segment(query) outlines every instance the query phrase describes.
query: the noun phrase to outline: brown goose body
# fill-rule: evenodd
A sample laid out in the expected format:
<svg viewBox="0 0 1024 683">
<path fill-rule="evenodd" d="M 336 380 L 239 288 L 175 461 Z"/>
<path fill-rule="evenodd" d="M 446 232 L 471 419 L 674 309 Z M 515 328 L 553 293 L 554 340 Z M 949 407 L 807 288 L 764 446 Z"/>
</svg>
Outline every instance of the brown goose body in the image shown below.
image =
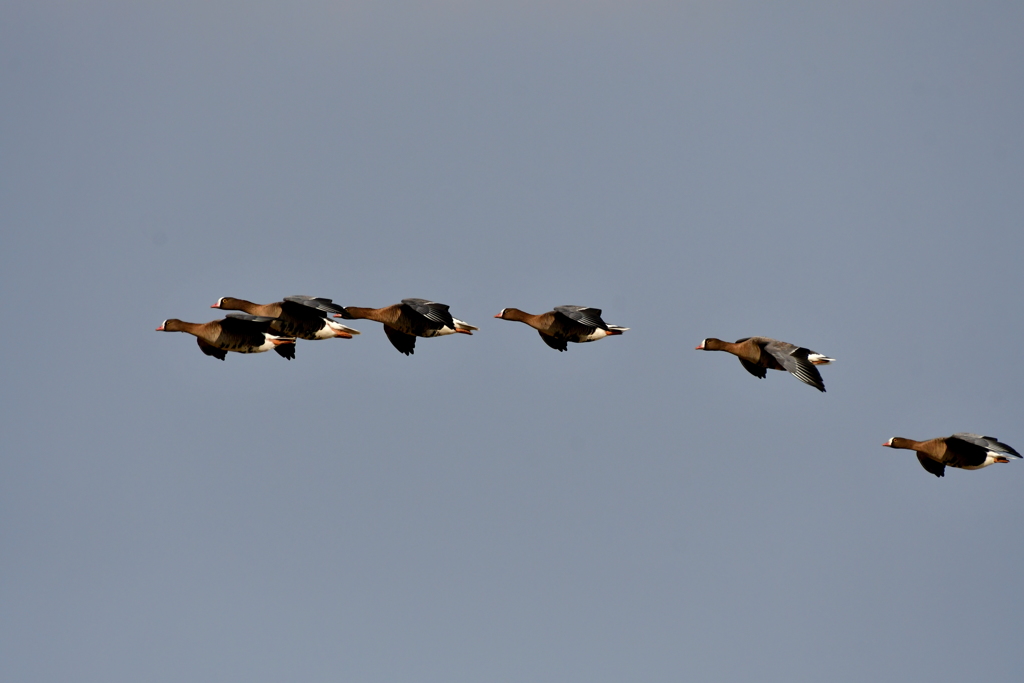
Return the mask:
<svg viewBox="0 0 1024 683">
<path fill-rule="evenodd" d="M 516 308 L 506 308 L 494 317 L 509 320 L 522 322 L 536 329 L 545 343 L 550 347 L 560 351 L 567 351 L 567 342 L 584 343 L 598 340 L 608 336 L 621 335 L 630 328 L 606 324 L 601 317 L 601 309 L 578 306 L 557 306 L 551 311 L 541 314 L 530 314 Z"/>
<path fill-rule="evenodd" d="M 471 335 L 472 331 L 480 329 L 451 316 L 448 305 L 417 298 L 410 298 L 393 305 L 381 308 L 345 307 L 336 317 L 348 319 L 366 319 L 382 323 L 387 337 L 398 351 L 406 355 L 414 354 L 416 337 L 428 338 L 458 333 Z"/>
<path fill-rule="evenodd" d="M 227 310 L 239 310 L 254 316 L 263 316 L 276 319 L 271 326 L 272 330 L 284 336 L 313 340 L 333 338 L 352 338 L 358 331 L 331 320 L 328 316 L 343 310 L 329 299 L 301 296 L 293 296 L 272 304 L 257 304 L 246 300 L 229 297 L 222 297 L 211 307 Z"/>
<path fill-rule="evenodd" d="M 196 337 L 199 348 L 207 355 L 224 360 L 227 352 L 246 353 L 258 353 L 273 350 L 283 357 L 289 360 L 294 358 L 295 339 L 277 335 L 271 332 L 271 318 L 252 317 L 238 318 L 230 316 L 224 319 L 202 323 L 191 323 L 175 319 L 167 319 L 156 331 L 185 332 Z"/>
<path fill-rule="evenodd" d="M 824 383 L 815 365 L 827 365 L 835 360 L 806 348 L 766 337 L 750 337 L 731 342 L 726 342 L 716 338 L 706 338 L 696 350 L 723 351 L 737 356 L 745 369 L 758 378 L 765 378 L 768 369 L 788 371 L 803 382 L 824 392 Z"/>
<path fill-rule="evenodd" d="M 882 446 L 916 451 L 918 460 L 924 469 L 938 477 L 942 477 L 946 466 L 970 470 L 980 469 L 996 463 L 1008 463 L 1009 459 L 1022 457 L 1012 447 L 1000 442 L 996 438 L 970 433 L 957 433 L 948 437 L 935 438 L 925 441 L 917 441 L 900 437 L 893 437 Z"/>
</svg>

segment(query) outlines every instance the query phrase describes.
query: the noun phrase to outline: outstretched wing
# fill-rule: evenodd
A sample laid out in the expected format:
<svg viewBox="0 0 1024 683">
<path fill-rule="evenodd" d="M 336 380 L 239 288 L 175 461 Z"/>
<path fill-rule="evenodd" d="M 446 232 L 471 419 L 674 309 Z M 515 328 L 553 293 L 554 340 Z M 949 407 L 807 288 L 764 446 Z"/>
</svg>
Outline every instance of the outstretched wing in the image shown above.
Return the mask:
<svg viewBox="0 0 1024 683">
<path fill-rule="evenodd" d="M 578 306 L 555 306 L 554 311 L 575 323 L 588 327 L 608 330 L 608 327 L 601 317 L 601 309 Z"/>
<path fill-rule="evenodd" d="M 944 475 L 945 465 L 932 459 L 921 453 L 917 453 L 917 457 L 924 469 L 938 477 L 943 477 Z"/>
<path fill-rule="evenodd" d="M 403 299 L 401 303 L 409 309 L 425 318 L 433 324 L 438 327 L 446 326 L 452 329 L 456 328 L 454 321 L 449 311 L 449 306 L 444 304 L 433 302 L 424 299 L 413 298 L 409 299 Z"/>
<path fill-rule="evenodd" d="M 416 341 L 416 337 L 397 330 L 385 324 L 383 327 L 388 338 L 396 349 L 400 352 L 406 355 L 410 355 L 414 353 L 414 349 Z"/>
<path fill-rule="evenodd" d="M 816 388 L 821 392 L 825 391 L 824 383 L 815 365 L 808 360 L 808 356 L 812 353 L 809 349 L 802 347 L 795 347 L 789 343 L 773 341 L 762 346 L 763 350 L 767 352 L 786 370 L 803 382 Z"/>
<path fill-rule="evenodd" d="M 567 351 L 567 340 L 560 338 L 548 335 L 543 332 L 538 331 L 538 332 L 545 344 L 554 349 L 560 351 Z"/>
</svg>

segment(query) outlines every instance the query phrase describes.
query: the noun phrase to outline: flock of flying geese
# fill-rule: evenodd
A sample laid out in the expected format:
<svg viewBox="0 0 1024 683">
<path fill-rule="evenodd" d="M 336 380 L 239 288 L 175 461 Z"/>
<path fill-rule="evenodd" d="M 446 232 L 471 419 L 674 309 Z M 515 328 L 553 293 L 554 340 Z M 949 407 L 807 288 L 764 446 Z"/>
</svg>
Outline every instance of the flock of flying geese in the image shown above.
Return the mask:
<svg viewBox="0 0 1024 683">
<path fill-rule="evenodd" d="M 448 305 L 417 298 L 403 299 L 400 303 L 380 308 L 341 307 L 330 299 L 304 296 L 291 296 L 270 304 L 256 304 L 242 299 L 222 297 L 211 308 L 244 312 L 228 314 L 225 318 L 205 323 L 190 323 L 175 319 L 167 319 L 156 331 L 184 332 L 194 335 L 202 353 L 225 361 L 227 352 L 256 353 L 272 350 L 288 360 L 295 358 L 296 339 L 314 340 L 352 337 L 361 333 L 332 319 L 364 319 L 382 323 L 388 339 L 397 350 L 406 355 L 413 354 L 417 337 L 435 337 L 460 333 L 470 335 L 479 328 L 453 317 Z M 743 367 L 754 376 L 764 379 L 769 369 L 787 371 L 803 382 L 824 393 L 825 386 L 816 366 L 829 364 L 835 360 L 806 348 L 765 337 L 750 337 L 731 342 L 708 337 L 695 349 L 728 352 L 738 357 Z M 1016 450 L 992 437 L 969 433 L 956 433 L 951 436 L 922 441 L 893 437 L 882 446 L 913 450 L 924 469 L 938 477 L 944 476 L 945 466 L 972 470 L 1022 457 Z M 628 328 L 604 323 L 600 309 L 578 306 L 556 306 L 552 311 L 534 316 L 516 308 L 506 308 L 493 317 L 522 322 L 537 330 L 545 344 L 559 351 L 566 351 L 568 342 L 585 343 L 624 333 Z"/>
</svg>

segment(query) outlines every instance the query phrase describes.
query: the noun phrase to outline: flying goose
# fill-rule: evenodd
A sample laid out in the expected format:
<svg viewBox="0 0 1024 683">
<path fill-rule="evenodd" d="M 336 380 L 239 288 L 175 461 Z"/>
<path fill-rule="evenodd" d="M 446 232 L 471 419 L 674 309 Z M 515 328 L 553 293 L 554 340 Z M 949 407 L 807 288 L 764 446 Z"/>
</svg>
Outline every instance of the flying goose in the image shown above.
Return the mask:
<svg viewBox="0 0 1024 683">
<path fill-rule="evenodd" d="M 242 353 L 259 353 L 273 349 L 276 353 L 289 360 L 295 357 L 295 339 L 276 335 L 270 331 L 273 318 L 258 316 L 230 315 L 226 318 L 205 323 L 190 323 L 175 319 L 167 319 L 155 331 L 176 332 L 185 332 L 195 336 L 200 349 L 207 355 L 224 360 L 228 351 Z"/>
<path fill-rule="evenodd" d="M 704 339 L 695 350 L 724 351 L 737 356 L 745 369 L 756 377 L 765 378 L 767 369 L 782 370 L 788 371 L 803 382 L 825 393 L 823 381 L 815 365 L 826 365 L 836 360 L 802 347 L 765 337 L 749 337 L 740 339 L 732 343 L 713 338 Z"/>
<path fill-rule="evenodd" d="M 946 466 L 970 470 L 980 469 L 995 463 L 1008 463 L 1010 458 L 1018 459 L 1023 457 L 1009 445 L 999 442 L 996 438 L 970 433 L 956 433 L 951 436 L 933 439 L 921 442 L 894 436 L 882 445 L 890 448 L 907 449 L 917 451 L 917 457 L 924 469 L 938 477 L 943 477 Z"/>
<path fill-rule="evenodd" d="M 336 322 L 327 316 L 338 313 L 343 310 L 330 299 L 305 296 L 289 296 L 278 302 L 260 305 L 246 300 L 229 297 L 221 297 L 211 308 L 230 310 L 239 310 L 251 315 L 276 318 L 270 329 L 281 335 L 309 340 L 336 338 L 351 338 L 361 332 Z"/>
<path fill-rule="evenodd" d="M 567 342 L 582 343 L 595 341 L 608 336 L 621 335 L 630 328 L 606 324 L 601 317 L 601 309 L 579 306 L 557 306 L 551 311 L 543 314 L 533 315 L 516 308 L 504 308 L 495 318 L 522 322 L 536 329 L 545 343 L 550 347 L 559 351 L 567 351 Z"/>
<path fill-rule="evenodd" d="M 433 337 L 459 333 L 470 335 L 479 328 L 452 317 L 448 305 L 417 298 L 402 299 L 401 303 L 377 309 L 354 307 L 345 307 L 334 316 L 346 319 L 366 319 L 383 323 L 386 335 L 397 350 L 406 355 L 414 354 L 416 337 Z"/>
</svg>

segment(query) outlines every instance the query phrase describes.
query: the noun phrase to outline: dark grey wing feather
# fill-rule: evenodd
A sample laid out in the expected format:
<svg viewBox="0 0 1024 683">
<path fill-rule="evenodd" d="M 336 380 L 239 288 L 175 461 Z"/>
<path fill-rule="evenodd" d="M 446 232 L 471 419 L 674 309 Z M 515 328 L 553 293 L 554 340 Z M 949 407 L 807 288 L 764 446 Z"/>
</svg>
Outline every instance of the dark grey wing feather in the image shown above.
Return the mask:
<svg viewBox="0 0 1024 683">
<path fill-rule="evenodd" d="M 917 457 L 924 469 L 938 477 L 943 477 L 944 475 L 945 465 L 932 459 L 921 453 L 917 453 Z"/>
<path fill-rule="evenodd" d="M 553 308 L 557 314 L 561 314 L 573 322 L 589 327 L 607 330 L 607 325 L 603 320 L 601 316 L 601 309 L 578 306 L 557 306 Z"/>
<path fill-rule="evenodd" d="M 766 377 L 767 369 L 766 367 L 752 363 L 742 358 L 738 358 L 742 365 L 748 372 L 756 377 L 763 379 Z"/>
<path fill-rule="evenodd" d="M 1002 453 L 1019 458 L 1022 457 L 1017 451 L 1008 445 L 999 441 L 995 438 L 990 436 L 986 436 L 970 433 L 956 433 L 950 438 L 954 438 L 964 442 L 970 443 L 985 449 L 987 451 L 992 451 Z"/>
<path fill-rule="evenodd" d="M 345 309 L 328 298 L 312 297 L 298 295 L 286 297 L 282 301 L 298 304 L 304 307 L 330 314 L 343 314 Z"/>
<path fill-rule="evenodd" d="M 416 337 L 402 332 L 384 324 L 384 330 L 388 338 L 396 349 L 400 352 L 406 355 L 410 355 L 414 353 L 414 349 L 416 341 Z"/>
<path fill-rule="evenodd" d="M 409 299 L 403 299 L 401 303 L 416 313 L 422 316 L 438 327 L 445 326 L 455 329 L 455 324 L 449 310 L 449 306 L 447 305 L 429 301 L 424 299 L 413 298 Z"/>
<path fill-rule="evenodd" d="M 543 332 L 538 331 L 538 332 L 545 344 L 554 349 L 560 351 L 567 351 L 567 340 L 548 335 Z"/>
<path fill-rule="evenodd" d="M 803 347 L 796 347 L 787 343 L 773 341 L 761 346 L 766 351 L 788 371 L 801 381 L 816 388 L 821 392 L 825 392 L 824 384 L 820 374 L 817 369 L 807 358 L 811 351 Z"/>
<path fill-rule="evenodd" d="M 196 340 L 200 349 L 201 349 L 204 354 L 222 360 L 222 361 L 226 359 L 227 351 L 213 346 L 204 341 L 203 339 L 197 338 Z"/>
<path fill-rule="evenodd" d="M 286 344 L 278 344 L 274 346 L 273 350 L 279 355 L 287 360 L 291 360 L 295 358 L 295 351 L 296 343 L 288 343 Z"/>
</svg>

